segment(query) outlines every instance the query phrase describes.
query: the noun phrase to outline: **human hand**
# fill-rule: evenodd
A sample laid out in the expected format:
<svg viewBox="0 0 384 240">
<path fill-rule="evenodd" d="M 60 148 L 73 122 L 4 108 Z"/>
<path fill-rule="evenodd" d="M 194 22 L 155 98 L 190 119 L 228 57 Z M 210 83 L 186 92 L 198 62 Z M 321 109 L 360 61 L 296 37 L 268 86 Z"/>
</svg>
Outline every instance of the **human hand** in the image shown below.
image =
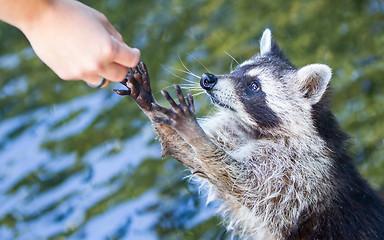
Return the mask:
<svg viewBox="0 0 384 240">
<path fill-rule="evenodd" d="M 120 82 L 125 78 L 129 67 L 136 67 L 140 59 L 140 50 L 131 48 L 124 43 L 122 37 L 103 14 L 77 1 L 71 0 L 53 0 L 48 2 L 39 12 L 37 16 L 30 17 L 28 21 L 19 21 L 16 25 L 25 34 L 39 58 L 61 78 L 64 80 L 83 80 L 91 85 L 95 85 L 99 84 L 101 76 L 110 81 Z M 108 80 L 102 87 L 108 86 Z"/>
</svg>

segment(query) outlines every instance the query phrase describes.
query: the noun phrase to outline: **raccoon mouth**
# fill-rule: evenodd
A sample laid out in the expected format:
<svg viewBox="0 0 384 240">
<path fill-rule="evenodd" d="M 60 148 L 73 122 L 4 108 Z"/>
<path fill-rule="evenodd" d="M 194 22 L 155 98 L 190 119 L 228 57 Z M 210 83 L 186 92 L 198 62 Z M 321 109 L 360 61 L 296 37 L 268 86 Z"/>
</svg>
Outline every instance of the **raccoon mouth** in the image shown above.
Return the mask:
<svg viewBox="0 0 384 240">
<path fill-rule="evenodd" d="M 216 98 L 212 95 L 210 95 L 212 102 L 217 105 L 230 110 L 234 112 L 235 112 L 237 111 L 230 106 L 227 106 L 229 105 L 223 103 Z"/>
</svg>

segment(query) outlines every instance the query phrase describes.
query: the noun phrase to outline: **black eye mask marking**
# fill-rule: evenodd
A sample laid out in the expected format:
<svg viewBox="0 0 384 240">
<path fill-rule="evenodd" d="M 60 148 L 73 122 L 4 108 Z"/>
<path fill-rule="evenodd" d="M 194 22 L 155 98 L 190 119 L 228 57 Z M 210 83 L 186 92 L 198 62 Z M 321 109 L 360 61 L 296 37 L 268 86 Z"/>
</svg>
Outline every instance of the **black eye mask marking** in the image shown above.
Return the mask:
<svg viewBox="0 0 384 240">
<path fill-rule="evenodd" d="M 258 78 L 246 76 L 238 76 L 234 79 L 237 83 L 236 84 L 236 93 L 239 97 L 245 110 L 260 127 L 269 128 L 277 127 L 279 125 L 280 121 L 279 117 L 276 114 L 268 105 L 266 99 L 266 93 L 262 91 L 262 83 Z"/>
</svg>

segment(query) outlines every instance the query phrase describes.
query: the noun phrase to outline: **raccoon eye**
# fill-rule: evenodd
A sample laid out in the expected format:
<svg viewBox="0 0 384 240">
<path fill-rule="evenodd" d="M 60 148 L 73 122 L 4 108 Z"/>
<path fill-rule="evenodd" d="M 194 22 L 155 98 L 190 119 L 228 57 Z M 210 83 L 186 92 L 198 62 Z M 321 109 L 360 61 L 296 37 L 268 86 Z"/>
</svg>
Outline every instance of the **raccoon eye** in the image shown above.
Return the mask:
<svg viewBox="0 0 384 240">
<path fill-rule="evenodd" d="M 252 91 L 256 91 L 260 90 L 260 83 L 258 81 L 254 81 L 250 83 L 249 87 Z"/>
</svg>

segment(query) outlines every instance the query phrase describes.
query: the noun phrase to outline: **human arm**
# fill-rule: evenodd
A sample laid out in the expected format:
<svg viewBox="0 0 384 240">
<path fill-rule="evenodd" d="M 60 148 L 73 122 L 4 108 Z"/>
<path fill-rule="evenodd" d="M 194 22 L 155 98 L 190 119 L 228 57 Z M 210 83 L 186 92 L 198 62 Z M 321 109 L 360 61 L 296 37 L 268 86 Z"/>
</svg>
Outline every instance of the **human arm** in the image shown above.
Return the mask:
<svg viewBox="0 0 384 240">
<path fill-rule="evenodd" d="M 39 58 L 61 78 L 65 80 L 83 80 L 93 85 L 97 85 L 101 77 L 117 82 L 121 81 L 125 76 L 129 67 L 134 67 L 138 64 L 140 57 L 140 51 L 125 44 L 121 36 L 103 14 L 77 1 L 73 0 L 0 0 L 0 19 L 20 29 L 25 35 Z"/>
</svg>

